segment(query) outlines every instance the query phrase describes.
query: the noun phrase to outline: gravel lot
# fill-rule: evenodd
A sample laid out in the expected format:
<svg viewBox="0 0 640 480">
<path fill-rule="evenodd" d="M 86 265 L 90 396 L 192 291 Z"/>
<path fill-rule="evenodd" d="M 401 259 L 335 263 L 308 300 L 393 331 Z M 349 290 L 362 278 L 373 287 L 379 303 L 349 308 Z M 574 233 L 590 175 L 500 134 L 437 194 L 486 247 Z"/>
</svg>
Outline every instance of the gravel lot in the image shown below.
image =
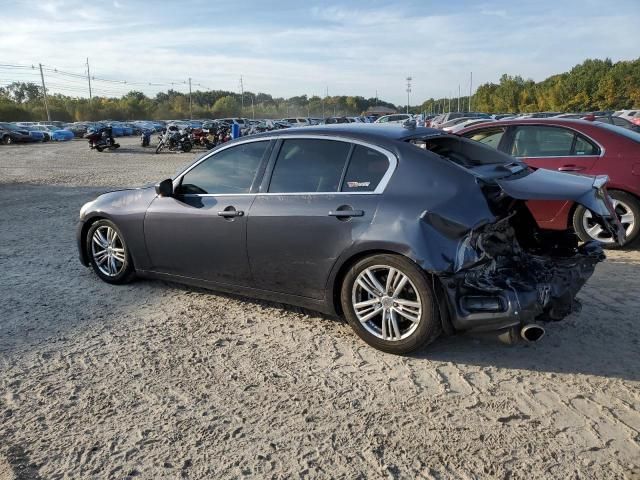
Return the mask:
<svg viewBox="0 0 640 480">
<path fill-rule="evenodd" d="M 0 479 L 205 478 L 359 478 L 640 479 L 640 252 L 612 252 L 580 294 L 584 311 L 550 327 L 541 344 L 507 347 L 489 340 L 463 336 L 449 337 L 410 357 L 395 357 L 374 350 L 359 341 L 344 322 L 295 308 L 204 291 L 156 281 L 140 281 L 118 288 L 101 282 L 78 262 L 73 231 L 80 206 L 97 194 L 114 187 L 138 185 L 168 177 L 195 154 L 154 154 L 131 137 L 114 153 L 91 152 L 84 141 L 0 147 Z"/>
</svg>

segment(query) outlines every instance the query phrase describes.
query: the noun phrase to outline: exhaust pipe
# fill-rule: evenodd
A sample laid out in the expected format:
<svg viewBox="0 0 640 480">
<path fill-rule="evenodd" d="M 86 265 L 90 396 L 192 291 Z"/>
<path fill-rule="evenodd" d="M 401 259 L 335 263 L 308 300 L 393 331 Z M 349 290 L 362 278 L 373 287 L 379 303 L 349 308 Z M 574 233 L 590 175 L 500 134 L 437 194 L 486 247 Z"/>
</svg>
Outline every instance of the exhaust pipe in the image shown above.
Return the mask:
<svg viewBox="0 0 640 480">
<path fill-rule="evenodd" d="M 472 332 L 471 335 L 478 338 L 484 338 L 492 340 L 497 340 L 502 343 L 508 345 L 514 345 L 523 340 L 529 343 L 533 343 L 539 341 L 544 336 L 545 332 L 544 328 L 539 325 L 531 323 L 533 324 L 527 324 L 522 327 L 515 326 L 496 331 L 476 332 Z"/>
<path fill-rule="evenodd" d="M 545 334 L 545 329 L 537 324 L 527 324 L 520 329 L 520 334 L 521 338 L 530 343 L 536 342 L 540 340 Z"/>
</svg>

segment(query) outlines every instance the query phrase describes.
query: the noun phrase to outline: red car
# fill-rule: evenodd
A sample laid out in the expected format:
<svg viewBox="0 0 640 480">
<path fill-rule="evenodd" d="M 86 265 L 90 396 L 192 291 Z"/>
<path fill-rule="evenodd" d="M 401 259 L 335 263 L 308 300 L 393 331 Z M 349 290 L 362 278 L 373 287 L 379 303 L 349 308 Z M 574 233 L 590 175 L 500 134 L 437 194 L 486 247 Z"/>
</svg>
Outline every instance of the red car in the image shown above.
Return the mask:
<svg viewBox="0 0 640 480">
<path fill-rule="evenodd" d="M 608 175 L 610 180 L 607 187 L 627 236 L 625 245 L 631 244 L 639 237 L 640 229 L 640 133 L 605 123 L 580 120 L 545 118 L 498 121 L 474 125 L 457 133 L 462 136 L 479 141 L 522 160 L 532 167 L 594 175 Z M 560 230 L 572 225 L 582 241 L 596 239 L 614 248 L 615 244 L 611 237 L 592 217 L 589 211 L 573 202 L 557 201 L 529 201 L 528 205 L 540 227 L 545 229 Z"/>
</svg>

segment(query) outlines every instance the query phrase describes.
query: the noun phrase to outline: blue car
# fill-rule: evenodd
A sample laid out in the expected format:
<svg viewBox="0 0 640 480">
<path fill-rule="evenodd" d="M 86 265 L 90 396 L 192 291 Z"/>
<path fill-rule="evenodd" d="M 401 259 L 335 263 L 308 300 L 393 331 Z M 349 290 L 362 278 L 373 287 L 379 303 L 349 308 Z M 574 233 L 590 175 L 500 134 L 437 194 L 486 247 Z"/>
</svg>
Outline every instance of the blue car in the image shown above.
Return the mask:
<svg viewBox="0 0 640 480">
<path fill-rule="evenodd" d="M 33 129 L 33 127 L 28 127 L 28 130 L 29 136 L 32 142 L 41 142 L 46 141 L 44 132 L 41 131 L 36 129 Z"/>
<path fill-rule="evenodd" d="M 72 140 L 75 136 L 73 132 L 69 130 L 63 129 L 56 127 L 50 127 L 49 133 L 52 141 L 65 141 Z"/>
<path fill-rule="evenodd" d="M 45 136 L 43 141 L 47 141 L 51 140 L 56 141 L 65 141 L 73 139 L 75 135 L 72 131 L 60 128 L 56 126 L 52 125 L 35 125 L 29 128 L 36 130 L 40 132 Z"/>
</svg>

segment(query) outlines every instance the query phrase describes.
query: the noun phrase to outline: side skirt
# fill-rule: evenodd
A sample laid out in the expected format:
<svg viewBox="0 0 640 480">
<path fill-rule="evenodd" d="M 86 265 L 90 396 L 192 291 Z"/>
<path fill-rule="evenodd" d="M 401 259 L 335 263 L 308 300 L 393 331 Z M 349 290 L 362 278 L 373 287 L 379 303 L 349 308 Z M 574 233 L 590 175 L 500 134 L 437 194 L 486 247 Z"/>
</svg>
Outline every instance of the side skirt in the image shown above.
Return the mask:
<svg viewBox="0 0 640 480">
<path fill-rule="evenodd" d="M 142 278 L 155 279 L 178 283 L 202 288 L 210 290 L 233 294 L 279 303 L 297 306 L 329 315 L 334 317 L 338 317 L 332 305 L 327 304 L 326 300 L 319 300 L 248 287 L 213 282 L 195 278 L 151 271 L 140 270 L 136 270 L 136 275 Z"/>
</svg>

